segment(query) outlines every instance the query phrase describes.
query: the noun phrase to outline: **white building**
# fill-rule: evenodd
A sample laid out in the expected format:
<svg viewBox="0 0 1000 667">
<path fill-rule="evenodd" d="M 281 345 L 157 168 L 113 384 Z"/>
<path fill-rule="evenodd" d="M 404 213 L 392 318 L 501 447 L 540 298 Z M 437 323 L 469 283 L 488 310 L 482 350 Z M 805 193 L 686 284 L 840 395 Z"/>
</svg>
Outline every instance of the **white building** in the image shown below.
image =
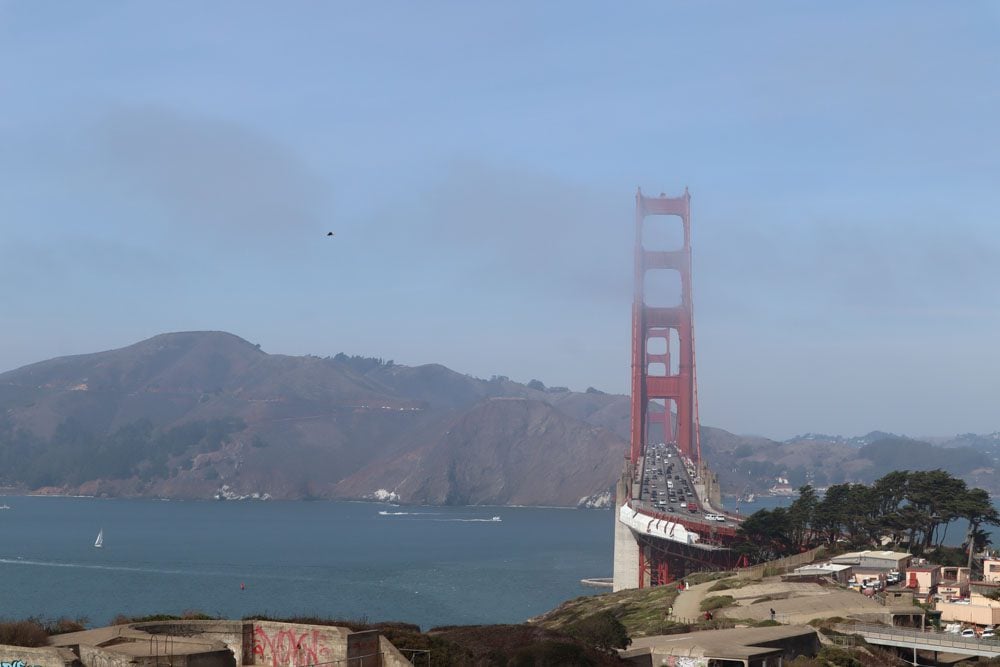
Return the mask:
<svg viewBox="0 0 1000 667">
<path fill-rule="evenodd" d="M 831 563 L 851 565 L 858 569 L 873 570 L 896 570 L 903 572 L 909 565 L 912 557 L 909 553 L 888 551 L 865 550 L 863 551 L 847 553 L 831 558 Z"/>
</svg>

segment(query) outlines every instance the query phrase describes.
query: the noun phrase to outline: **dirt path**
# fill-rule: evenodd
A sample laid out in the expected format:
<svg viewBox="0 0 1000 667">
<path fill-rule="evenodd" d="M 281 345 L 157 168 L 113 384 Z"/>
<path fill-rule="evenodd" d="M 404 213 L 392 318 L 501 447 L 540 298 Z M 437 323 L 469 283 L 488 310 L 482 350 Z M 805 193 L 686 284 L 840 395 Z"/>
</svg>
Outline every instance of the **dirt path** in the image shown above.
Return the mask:
<svg viewBox="0 0 1000 667">
<path fill-rule="evenodd" d="M 705 583 L 692 586 L 687 590 L 680 592 L 674 602 L 673 607 L 673 617 L 680 619 L 700 619 L 703 614 L 700 609 L 700 603 L 708 595 L 708 589 L 712 587 L 716 582 L 710 581 Z"/>
</svg>

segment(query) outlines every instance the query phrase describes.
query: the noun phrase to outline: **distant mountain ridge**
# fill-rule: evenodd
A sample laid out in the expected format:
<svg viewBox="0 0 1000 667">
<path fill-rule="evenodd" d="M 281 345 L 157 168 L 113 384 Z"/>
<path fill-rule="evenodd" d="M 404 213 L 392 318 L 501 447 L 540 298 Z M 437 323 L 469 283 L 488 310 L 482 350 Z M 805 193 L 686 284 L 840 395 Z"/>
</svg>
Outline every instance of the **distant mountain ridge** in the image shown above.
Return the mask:
<svg viewBox="0 0 1000 667">
<path fill-rule="evenodd" d="M 790 444 L 806 441 L 824 442 L 841 444 L 845 444 L 857 447 L 861 447 L 884 439 L 904 437 L 895 434 L 879 431 L 873 431 L 869 433 L 861 436 L 852 436 L 832 435 L 813 433 L 807 433 L 795 436 L 784 441 L 785 443 Z"/>
<path fill-rule="evenodd" d="M 414 367 L 340 354 L 333 358 L 273 356 L 237 336 L 221 332 L 187 332 L 161 335 L 118 350 L 53 359 L 0 374 L 0 485 L 62 493 L 208 498 L 224 490 L 231 497 L 266 494 L 276 498 L 364 498 L 383 488 L 407 503 L 576 505 L 582 498 L 606 491 L 619 473 L 626 446 L 617 432 L 628 419 L 627 399 L 621 396 L 532 388 L 501 377 L 483 380 L 462 375 L 437 364 Z"/>
<path fill-rule="evenodd" d="M 438 364 L 411 367 L 375 358 L 339 354 L 333 357 L 271 355 L 237 336 L 222 332 L 166 333 L 117 350 L 52 359 L 0 374 L 0 485 L 22 491 L 92 495 L 191 498 L 390 498 L 407 503 L 577 506 L 604 499 L 621 471 L 629 429 L 629 397 L 596 391 L 574 392 L 534 380 L 524 385 L 499 375 L 487 380 L 463 375 Z M 919 450 L 929 465 L 939 463 L 988 490 L 996 486 L 997 437 L 963 435 L 935 445 L 876 432 L 861 440 L 810 434 L 783 443 L 701 427 L 703 453 L 727 492 L 764 491 L 780 477 L 795 485 L 874 479 L 885 466 L 914 467 L 918 463 L 904 452 Z"/>
</svg>

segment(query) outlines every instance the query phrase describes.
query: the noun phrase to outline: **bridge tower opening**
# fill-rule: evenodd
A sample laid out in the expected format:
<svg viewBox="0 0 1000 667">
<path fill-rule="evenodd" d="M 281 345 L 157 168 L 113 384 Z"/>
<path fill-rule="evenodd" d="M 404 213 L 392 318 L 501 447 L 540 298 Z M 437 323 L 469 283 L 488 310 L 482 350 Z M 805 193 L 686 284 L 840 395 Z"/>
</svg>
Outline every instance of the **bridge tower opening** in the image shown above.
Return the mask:
<svg viewBox="0 0 1000 667">
<path fill-rule="evenodd" d="M 636 193 L 634 298 L 632 311 L 631 414 L 630 462 L 635 466 L 644 455 L 646 444 L 651 441 L 676 442 L 681 453 L 698 465 L 701 459 L 698 423 L 691 269 L 690 195 L 687 189 L 681 197 L 646 197 L 640 190 Z M 674 233 L 655 233 L 655 228 L 673 225 Z M 663 239 L 674 239 L 674 244 L 662 245 Z"/>
</svg>

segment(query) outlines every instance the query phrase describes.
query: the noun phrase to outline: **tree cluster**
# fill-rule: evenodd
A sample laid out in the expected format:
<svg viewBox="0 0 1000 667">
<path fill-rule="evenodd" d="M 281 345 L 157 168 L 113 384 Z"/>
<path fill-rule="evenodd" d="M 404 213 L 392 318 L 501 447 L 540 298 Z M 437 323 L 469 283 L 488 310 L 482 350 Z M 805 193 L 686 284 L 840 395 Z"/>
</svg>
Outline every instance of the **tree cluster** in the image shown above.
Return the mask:
<svg viewBox="0 0 1000 667">
<path fill-rule="evenodd" d="M 971 542 L 973 549 L 983 549 L 989 541 L 985 525 L 1000 525 L 1000 517 L 987 492 L 978 488 L 968 488 L 964 481 L 940 469 L 927 471 L 892 471 L 870 485 L 847 483 L 830 486 L 822 498 L 809 485 L 799 488 L 799 496 L 790 507 L 759 511 L 748 517 L 741 525 L 738 532 L 739 549 L 756 561 L 764 561 L 799 552 L 814 546 L 847 541 L 850 546 L 859 548 L 906 545 L 912 552 L 921 553 L 941 546 L 946 538 L 949 524 L 959 518 L 969 522 L 966 546 Z"/>
<path fill-rule="evenodd" d="M 333 357 L 334 362 L 346 365 L 356 372 L 362 374 L 381 367 L 392 367 L 394 364 L 394 360 L 385 360 L 380 357 L 368 357 L 361 355 L 350 355 L 340 352 Z"/>
</svg>

